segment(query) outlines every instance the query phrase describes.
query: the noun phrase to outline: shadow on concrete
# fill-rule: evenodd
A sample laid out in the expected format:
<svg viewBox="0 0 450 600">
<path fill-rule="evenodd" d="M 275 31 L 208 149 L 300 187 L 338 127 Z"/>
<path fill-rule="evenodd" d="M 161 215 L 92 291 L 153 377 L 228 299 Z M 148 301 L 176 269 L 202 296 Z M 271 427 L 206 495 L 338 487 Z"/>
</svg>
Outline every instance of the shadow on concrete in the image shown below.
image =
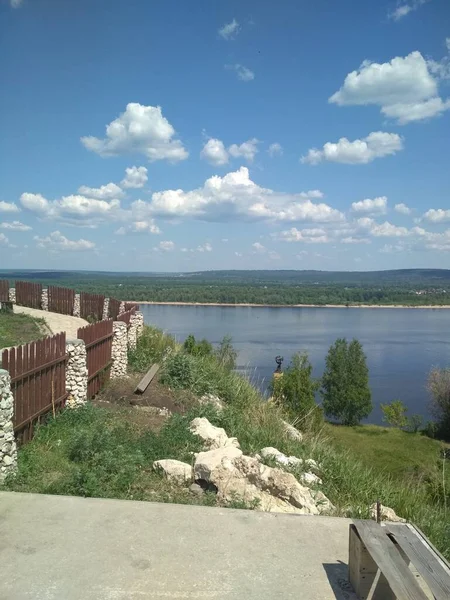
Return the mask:
<svg viewBox="0 0 450 600">
<path fill-rule="evenodd" d="M 323 567 L 325 571 L 332 590 L 337 600 L 357 600 L 357 597 L 349 581 L 348 570 L 348 565 L 341 561 L 336 562 L 338 563 L 323 563 Z"/>
</svg>

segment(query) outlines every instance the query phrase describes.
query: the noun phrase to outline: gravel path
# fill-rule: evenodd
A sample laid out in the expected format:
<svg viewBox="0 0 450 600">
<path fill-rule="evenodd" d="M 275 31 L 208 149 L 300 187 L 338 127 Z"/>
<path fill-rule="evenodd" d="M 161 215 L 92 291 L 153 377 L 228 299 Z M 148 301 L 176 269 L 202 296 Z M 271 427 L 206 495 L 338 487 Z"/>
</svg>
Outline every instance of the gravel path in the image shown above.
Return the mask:
<svg viewBox="0 0 450 600">
<path fill-rule="evenodd" d="M 64 331 L 66 332 L 66 339 L 77 339 L 77 331 L 79 327 L 83 327 L 89 323 L 81 318 L 31 308 L 14 305 L 14 313 L 22 313 L 27 314 L 33 317 L 44 319 L 53 335 Z"/>
</svg>

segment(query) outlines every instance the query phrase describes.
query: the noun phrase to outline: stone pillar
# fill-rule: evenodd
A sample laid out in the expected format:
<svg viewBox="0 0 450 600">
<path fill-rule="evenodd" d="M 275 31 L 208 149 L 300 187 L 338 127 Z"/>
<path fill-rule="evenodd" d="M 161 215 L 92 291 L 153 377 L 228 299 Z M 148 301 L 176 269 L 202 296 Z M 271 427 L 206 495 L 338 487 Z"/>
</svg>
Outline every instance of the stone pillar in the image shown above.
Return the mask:
<svg viewBox="0 0 450 600">
<path fill-rule="evenodd" d="M 78 317 L 80 317 L 81 316 L 80 311 L 80 294 L 75 294 L 74 299 L 74 305 L 73 312 L 73 316 Z"/>
<path fill-rule="evenodd" d="M 137 340 L 138 320 L 136 314 L 130 316 L 130 324 L 128 328 L 128 348 L 130 349 L 134 349 L 136 348 Z"/>
<path fill-rule="evenodd" d="M 112 379 L 125 376 L 127 373 L 127 327 L 126 323 L 119 321 L 115 321 L 113 324 L 113 328 L 114 336 L 112 342 L 112 364 L 110 374 L 110 378 Z"/>
<path fill-rule="evenodd" d="M 125 303 L 126 302 L 122 301 L 120 303 L 119 311 L 119 315 L 125 312 Z"/>
<path fill-rule="evenodd" d="M 9 291 L 9 301 L 13 303 L 16 303 L 16 292 L 15 288 L 10 288 Z"/>
<path fill-rule="evenodd" d="M 107 320 L 109 317 L 109 298 L 105 298 L 104 301 L 102 317 L 102 320 Z"/>
<path fill-rule="evenodd" d="M 10 384 L 10 376 L 7 370 L 0 369 L 0 483 L 10 474 L 15 472 L 17 465 L 17 453 L 16 444 L 14 436 L 13 423 L 14 400 Z"/>
<path fill-rule="evenodd" d="M 144 316 L 142 312 L 140 311 L 135 312 L 135 316 L 137 324 L 137 329 L 136 333 L 137 341 L 143 332 L 144 322 Z"/>
<path fill-rule="evenodd" d="M 41 304 L 41 309 L 45 311 L 48 311 L 48 288 L 44 288 L 42 289 Z"/>
<path fill-rule="evenodd" d="M 85 342 L 79 339 L 67 340 L 66 345 L 66 351 L 69 356 L 66 369 L 66 390 L 69 394 L 67 400 L 66 406 L 70 408 L 76 408 L 84 405 L 87 401 L 87 388 L 88 380 L 87 357 Z"/>
</svg>

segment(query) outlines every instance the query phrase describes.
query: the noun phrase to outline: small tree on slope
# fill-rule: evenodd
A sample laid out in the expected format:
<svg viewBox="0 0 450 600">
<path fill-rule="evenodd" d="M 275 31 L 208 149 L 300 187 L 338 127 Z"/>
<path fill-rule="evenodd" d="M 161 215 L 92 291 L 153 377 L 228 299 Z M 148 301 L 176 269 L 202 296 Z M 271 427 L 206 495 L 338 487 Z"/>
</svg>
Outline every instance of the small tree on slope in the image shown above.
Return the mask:
<svg viewBox="0 0 450 600">
<path fill-rule="evenodd" d="M 369 386 L 368 370 L 366 362 L 366 357 L 359 341 L 355 339 L 348 343 L 346 339 L 338 339 L 329 349 L 326 359 L 326 365 L 322 380 L 323 409 L 326 415 L 337 419 L 346 425 L 356 425 L 364 418 L 368 416 L 372 410 L 371 394 Z"/>
</svg>

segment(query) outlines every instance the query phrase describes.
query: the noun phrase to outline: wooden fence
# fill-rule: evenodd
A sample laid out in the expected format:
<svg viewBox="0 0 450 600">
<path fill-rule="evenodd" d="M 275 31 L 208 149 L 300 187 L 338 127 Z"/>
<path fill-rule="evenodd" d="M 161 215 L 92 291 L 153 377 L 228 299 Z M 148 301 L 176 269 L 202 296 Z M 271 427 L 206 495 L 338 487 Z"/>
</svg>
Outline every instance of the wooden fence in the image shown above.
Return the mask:
<svg viewBox="0 0 450 600">
<path fill-rule="evenodd" d="M 128 328 L 130 325 L 130 320 L 132 315 L 134 315 L 137 309 L 137 305 L 133 305 L 133 306 L 134 307 L 119 315 L 116 320 L 119 321 L 125 322 Z"/>
<path fill-rule="evenodd" d="M 9 302 L 9 282 L 6 280 L 0 280 L 0 302 Z"/>
<path fill-rule="evenodd" d="M 133 309 L 138 310 L 139 306 L 139 305 L 135 303 L 125 302 L 125 311 L 129 311 Z"/>
<path fill-rule="evenodd" d="M 119 314 L 121 302 L 113 298 L 109 298 L 109 317 L 113 319 L 113 320 L 117 320 L 117 318 Z"/>
<path fill-rule="evenodd" d="M 17 304 L 37 309 L 41 309 L 42 293 L 42 285 L 38 283 L 34 283 L 21 281 L 15 281 L 16 299 Z"/>
<path fill-rule="evenodd" d="M 112 354 L 113 322 L 111 319 L 103 321 L 78 329 L 77 337 L 85 342 L 87 354 L 88 382 L 88 398 L 94 397 L 100 390 L 109 378 Z"/>
<path fill-rule="evenodd" d="M 48 310 L 50 311 L 68 315 L 73 315 L 75 295 L 75 291 L 72 289 L 53 286 L 48 286 Z"/>
<path fill-rule="evenodd" d="M 103 314 L 103 309 L 104 301 L 105 297 L 102 295 L 86 293 L 87 292 L 81 292 L 80 297 L 80 316 L 85 319 L 93 319 L 101 321 Z"/>
<path fill-rule="evenodd" d="M 2 354 L 2 368 L 8 371 L 11 377 L 11 387 L 14 398 L 14 432 L 19 443 L 24 443 L 32 439 L 35 425 L 46 413 L 54 413 L 64 405 L 67 397 L 66 388 L 66 339 L 65 332 L 54 336 L 33 342 L 14 348 L 4 350 Z"/>
</svg>

